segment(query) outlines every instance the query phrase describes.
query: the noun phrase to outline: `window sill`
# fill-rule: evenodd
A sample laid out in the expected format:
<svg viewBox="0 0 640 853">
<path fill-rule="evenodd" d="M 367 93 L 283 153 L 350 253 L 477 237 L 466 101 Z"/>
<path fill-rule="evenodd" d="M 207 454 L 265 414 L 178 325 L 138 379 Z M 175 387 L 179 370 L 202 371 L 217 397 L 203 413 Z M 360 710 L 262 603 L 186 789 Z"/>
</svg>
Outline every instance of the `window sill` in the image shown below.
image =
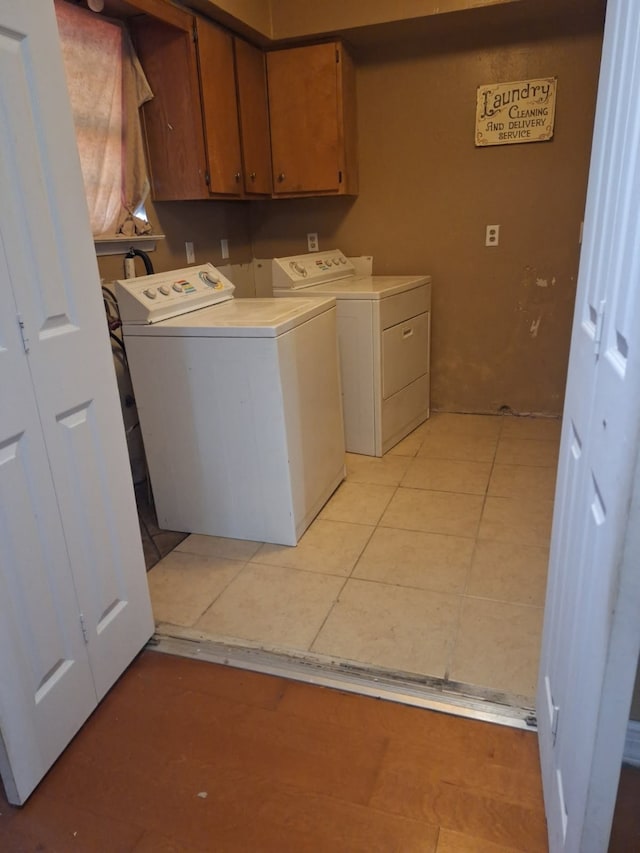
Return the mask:
<svg viewBox="0 0 640 853">
<path fill-rule="evenodd" d="M 97 256 L 125 254 L 131 248 L 137 248 L 147 252 L 155 251 L 157 241 L 166 239 L 164 234 L 147 234 L 145 235 L 102 237 L 94 238 L 94 243 Z"/>
</svg>

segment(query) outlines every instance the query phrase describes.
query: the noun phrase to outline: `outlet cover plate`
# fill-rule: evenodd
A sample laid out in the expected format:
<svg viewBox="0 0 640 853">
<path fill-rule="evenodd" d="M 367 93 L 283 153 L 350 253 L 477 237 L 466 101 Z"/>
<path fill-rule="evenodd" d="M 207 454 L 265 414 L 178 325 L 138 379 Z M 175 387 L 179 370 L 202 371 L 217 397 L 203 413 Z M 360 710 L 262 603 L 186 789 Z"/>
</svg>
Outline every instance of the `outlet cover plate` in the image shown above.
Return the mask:
<svg viewBox="0 0 640 853">
<path fill-rule="evenodd" d="M 486 228 L 485 242 L 485 246 L 490 247 L 494 247 L 499 245 L 499 239 L 500 225 L 487 225 Z"/>
</svg>

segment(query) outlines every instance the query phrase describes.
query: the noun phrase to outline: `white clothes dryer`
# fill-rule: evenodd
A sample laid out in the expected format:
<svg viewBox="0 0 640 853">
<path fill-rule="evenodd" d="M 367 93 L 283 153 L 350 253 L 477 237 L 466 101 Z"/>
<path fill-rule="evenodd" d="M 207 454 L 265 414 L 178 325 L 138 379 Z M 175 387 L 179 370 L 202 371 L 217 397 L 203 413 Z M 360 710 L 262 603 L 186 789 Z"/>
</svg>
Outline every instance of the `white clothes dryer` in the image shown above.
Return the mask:
<svg viewBox="0 0 640 853">
<path fill-rule="evenodd" d="M 338 249 L 272 259 L 273 294 L 277 297 L 334 297 L 337 301 L 337 318 L 345 427 L 346 451 L 380 457 L 430 416 L 430 358 L 431 280 L 430 276 L 382 276 L 358 275 L 352 262 Z"/>
<path fill-rule="evenodd" d="M 214 266 L 206 265 L 115 282 L 123 323 L 123 334 L 159 523 L 161 528 L 289 545 L 294 545 L 345 476 L 343 424 L 336 336 L 336 303 L 334 299 L 233 299 L 233 286 Z"/>
</svg>

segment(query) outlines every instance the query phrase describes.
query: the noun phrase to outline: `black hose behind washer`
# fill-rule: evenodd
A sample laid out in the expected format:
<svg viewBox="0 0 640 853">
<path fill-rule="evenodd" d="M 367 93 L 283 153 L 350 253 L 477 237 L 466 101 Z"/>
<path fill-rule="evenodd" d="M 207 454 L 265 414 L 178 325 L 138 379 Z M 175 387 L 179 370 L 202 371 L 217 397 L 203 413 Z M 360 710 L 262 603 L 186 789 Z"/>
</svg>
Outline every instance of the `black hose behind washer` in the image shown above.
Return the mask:
<svg viewBox="0 0 640 853">
<path fill-rule="evenodd" d="M 147 253 L 141 250 L 136 249 L 132 247 L 126 255 L 125 258 L 131 259 L 136 257 L 140 257 L 143 261 L 146 270 L 146 274 L 150 275 L 154 273 L 153 265 Z"/>
</svg>

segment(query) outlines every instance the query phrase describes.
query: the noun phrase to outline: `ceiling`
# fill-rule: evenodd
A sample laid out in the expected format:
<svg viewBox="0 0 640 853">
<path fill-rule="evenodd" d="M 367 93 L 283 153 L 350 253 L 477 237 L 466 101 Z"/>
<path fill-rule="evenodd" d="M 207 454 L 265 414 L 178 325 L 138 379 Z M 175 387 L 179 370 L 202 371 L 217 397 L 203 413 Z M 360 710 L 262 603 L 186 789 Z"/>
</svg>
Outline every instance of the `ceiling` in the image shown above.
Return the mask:
<svg viewBox="0 0 640 853">
<path fill-rule="evenodd" d="M 378 47 L 410 51 L 414 45 L 429 43 L 438 48 L 452 39 L 459 40 L 480 31 L 499 39 L 502 33 L 513 35 L 515 28 L 530 37 L 538 29 L 571 27 L 572 31 L 602 26 L 606 0 L 366 0 L 289 0 L 183 0 L 175 4 L 208 16 L 261 46 L 329 37 L 340 37 L 355 49 L 356 54 L 366 55 Z M 117 18 L 127 18 L 157 6 L 162 0 L 105 0 L 105 13 Z"/>
</svg>

